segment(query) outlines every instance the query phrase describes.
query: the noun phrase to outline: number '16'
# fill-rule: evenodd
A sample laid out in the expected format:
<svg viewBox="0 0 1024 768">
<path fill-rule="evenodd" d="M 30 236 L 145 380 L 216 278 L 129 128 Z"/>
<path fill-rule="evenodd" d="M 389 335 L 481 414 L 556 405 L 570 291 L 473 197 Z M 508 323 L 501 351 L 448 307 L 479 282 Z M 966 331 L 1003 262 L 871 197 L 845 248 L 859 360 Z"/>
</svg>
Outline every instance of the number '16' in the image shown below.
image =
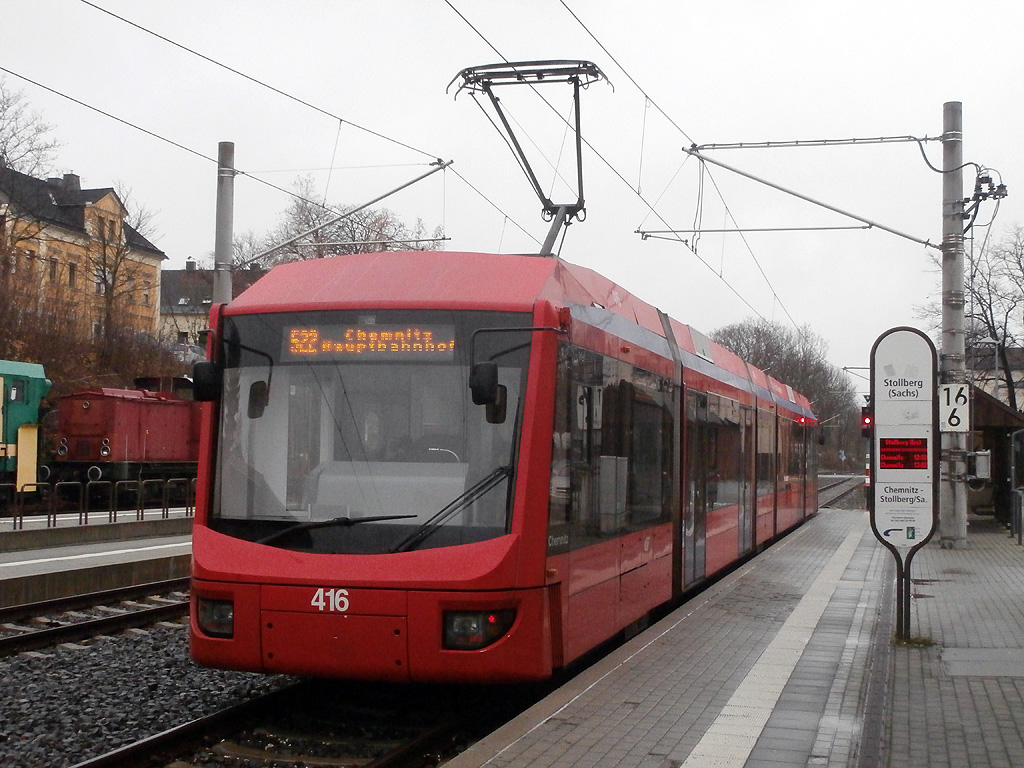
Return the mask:
<svg viewBox="0 0 1024 768">
<path fill-rule="evenodd" d="M 348 610 L 349 606 L 348 592 L 346 589 L 336 588 L 325 589 L 321 587 L 317 589 L 311 601 L 311 606 L 315 607 L 320 611 L 344 612 Z"/>
<path fill-rule="evenodd" d="M 968 404 L 968 399 L 965 387 L 956 387 L 954 396 L 952 387 L 945 390 L 946 400 L 945 406 L 950 406 L 954 405 L 963 406 Z"/>
</svg>

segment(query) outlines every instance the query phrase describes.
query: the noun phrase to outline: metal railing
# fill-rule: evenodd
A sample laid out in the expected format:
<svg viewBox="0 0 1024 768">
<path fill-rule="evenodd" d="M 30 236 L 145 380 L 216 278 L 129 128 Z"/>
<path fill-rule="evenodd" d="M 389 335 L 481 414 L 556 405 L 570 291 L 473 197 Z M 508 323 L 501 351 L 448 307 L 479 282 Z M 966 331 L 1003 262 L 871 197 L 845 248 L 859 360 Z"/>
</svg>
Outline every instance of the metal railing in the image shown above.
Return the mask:
<svg viewBox="0 0 1024 768">
<path fill-rule="evenodd" d="M 111 481 L 103 480 L 44 482 L 25 483 L 19 486 L 14 483 L 0 483 L 0 512 L 12 511 L 12 530 L 23 530 L 25 518 L 46 515 L 46 527 L 57 527 L 58 515 L 78 512 L 78 525 L 90 524 L 90 514 L 106 515 L 108 523 L 117 523 L 119 515 L 131 514 L 136 521 L 144 520 L 146 511 L 159 509 L 161 519 L 169 518 L 171 508 L 183 508 L 185 517 L 193 517 L 195 509 L 196 479 L 188 477 L 179 478 Z"/>
</svg>

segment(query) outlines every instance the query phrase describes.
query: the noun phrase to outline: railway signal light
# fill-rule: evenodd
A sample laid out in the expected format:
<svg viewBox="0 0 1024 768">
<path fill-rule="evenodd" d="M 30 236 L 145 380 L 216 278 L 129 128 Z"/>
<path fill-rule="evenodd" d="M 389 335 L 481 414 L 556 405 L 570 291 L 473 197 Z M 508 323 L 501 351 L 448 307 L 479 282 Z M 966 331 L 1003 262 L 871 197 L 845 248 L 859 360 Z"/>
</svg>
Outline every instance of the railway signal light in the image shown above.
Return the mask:
<svg viewBox="0 0 1024 768">
<path fill-rule="evenodd" d="M 861 408 L 861 428 L 862 436 L 866 438 L 871 438 L 873 433 L 873 426 L 874 426 L 872 409 L 866 406 Z"/>
</svg>

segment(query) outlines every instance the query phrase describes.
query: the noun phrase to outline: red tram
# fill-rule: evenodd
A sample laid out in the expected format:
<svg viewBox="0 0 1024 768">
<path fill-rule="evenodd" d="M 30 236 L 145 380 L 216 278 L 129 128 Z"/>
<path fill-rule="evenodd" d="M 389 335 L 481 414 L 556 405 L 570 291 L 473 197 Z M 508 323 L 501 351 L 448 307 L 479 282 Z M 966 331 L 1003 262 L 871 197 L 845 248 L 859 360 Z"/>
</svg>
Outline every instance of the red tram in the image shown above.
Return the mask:
<svg viewBox="0 0 1024 768">
<path fill-rule="evenodd" d="M 625 628 L 641 628 L 652 611 L 816 512 L 816 423 L 807 399 L 593 271 L 550 257 L 411 251 L 347 256 L 280 265 L 229 304 L 212 308 L 210 361 L 196 365 L 196 398 L 214 401 L 204 409 L 193 552 L 191 654 L 203 665 L 274 673 L 402 681 L 510 681 L 543 679 Z"/>
</svg>

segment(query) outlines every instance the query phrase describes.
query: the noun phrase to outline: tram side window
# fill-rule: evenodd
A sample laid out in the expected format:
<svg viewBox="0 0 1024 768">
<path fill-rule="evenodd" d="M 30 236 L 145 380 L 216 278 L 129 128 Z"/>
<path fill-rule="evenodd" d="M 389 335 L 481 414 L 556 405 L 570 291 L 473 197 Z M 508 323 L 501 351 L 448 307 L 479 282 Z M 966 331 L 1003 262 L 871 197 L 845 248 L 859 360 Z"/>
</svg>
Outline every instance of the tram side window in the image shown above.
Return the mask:
<svg viewBox="0 0 1024 768">
<path fill-rule="evenodd" d="M 792 470 L 791 465 L 792 458 L 791 431 L 792 423 L 781 419 L 778 426 L 777 449 L 777 467 L 776 465 L 778 488 L 785 491 Z"/>
<path fill-rule="evenodd" d="M 629 528 L 643 528 L 669 518 L 672 493 L 672 458 L 674 429 L 671 412 L 671 383 L 666 379 L 613 358 L 568 345 L 561 346 L 556 391 L 549 501 L 549 541 L 560 541 L 571 533 L 576 543 L 616 535 Z"/>
<path fill-rule="evenodd" d="M 818 461 L 819 457 L 817 448 L 818 442 L 818 438 L 821 433 L 819 429 L 815 427 L 809 427 L 805 425 L 802 431 L 807 459 L 807 468 L 805 481 L 817 477 L 818 471 Z"/>
<path fill-rule="evenodd" d="M 629 522 L 635 527 L 643 527 L 669 519 L 672 494 L 672 465 L 674 424 L 671 409 L 671 384 L 668 380 L 640 369 L 633 369 L 632 406 L 629 423 L 630 439 L 629 459 L 630 463 Z"/>
<path fill-rule="evenodd" d="M 599 531 L 597 508 L 599 458 L 602 444 L 602 406 L 603 362 L 601 355 L 564 343 L 560 346 L 555 393 L 555 408 L 552 441 L 552 455 L 549 491 L 549 540 L 556 547 L 568 544 L 570 526 L 578 539 Z"/>
<path fill-rule="evenodd" d="M 771 411 L 759 409 L 757 415 L 757 454 L 756 463 L 757 493 L 758 497 L 769 496 L 774 493 L 775 471 L 775 414 Z"/>
<path fill-rule="evenodd" d="M 669 498 L 671 475 L 670 466 L 672 445 L 666 441 L 671 439 L 671 417 L 665 408 L 644 393 L 638 392 L 633 404 L 632 439 L 629 504 L 630 508 L 630 522 L 634 525 L 641 525 L 662 519 L 666 513 L 666 506 Z"/>
<path fill-rule="evenodd" d="M 742 441 L 743 437 L 740 421 L 740 407 L 738 402 L 715 395 L 709 395 L 708 408 L 708 443 L 707 450 L 709 466 L 708 489 L 709 510 L 738 504 L 740 500 Z"/>
<path fill-rule="evenodd" d="M 804 474 L 803 465 L 803 440 L 801 434 L 803 427 L 795 422 L 786 420 L 780 424 L 779 433 L 779 481 L 781 487 L 800 478 Z"/>
<path fill-rule="evenodd" d="M 569 523 L 570 479 L 570 450 L 572 440 L 569 421 L 570 411 L 569 403 L 570 391 L 568 346 L 562 345 L 560 350 L 555 387 L 555 402 L 552 446 L 551 473 L 549 491 L 549 531 L 553 531 L 557 537 L 561 528 Z"/>
</svg>

